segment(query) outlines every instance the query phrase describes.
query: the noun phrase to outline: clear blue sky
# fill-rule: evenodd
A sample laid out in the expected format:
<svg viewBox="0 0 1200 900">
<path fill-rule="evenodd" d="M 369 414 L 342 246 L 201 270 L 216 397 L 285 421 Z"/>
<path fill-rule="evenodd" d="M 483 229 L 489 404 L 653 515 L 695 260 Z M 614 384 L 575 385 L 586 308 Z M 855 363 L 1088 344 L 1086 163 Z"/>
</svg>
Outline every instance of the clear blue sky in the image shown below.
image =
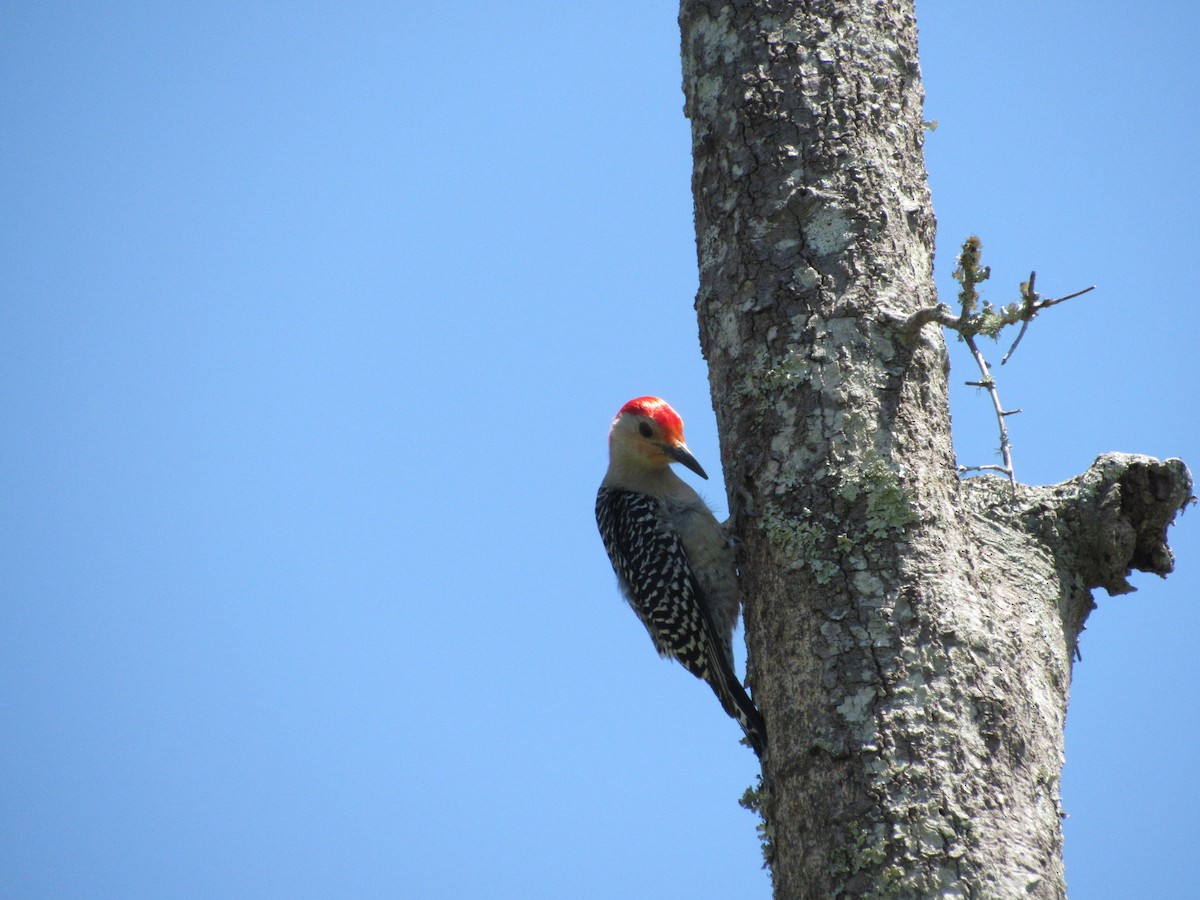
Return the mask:
<svg viewBox="0 0 1200 900">
<path fill-rule="evenodd" d="M 755 765 L 705 688 L 657 656 L 617 592 L 591 517 L 609 419 L 628 397 L 658 392 L 685 415 L 691 446 L 712 473 L 718 449 L 692 307 L 696 276 L 675 5 L 629 0 L 601 4 L 7 2 L 0 11 L 0 335 L 0 527 L 0 810 L 0 894 L 7 898 L 767 898 L 752 817 L 735 804 Z M 1002 4 L 923 3 L 920 12 L 930 134 L 926 153 L 940 226 L 938 284 L 950 298 L 953 250 L 967 233 L 980 233 L 995 276 L 988 296 L 1006 302 L 1033 267 L 1047 296 L 1098 283 L 1099 291 L 1043 315 L 1002 374 L 1020 477 L 1040 484 L 1070 478 L 1104 450 L 1181 456 L 1200 468 L 1196 296 L 1200 5 L 1182 0 L 1132 14 L 1127 4 L 1017 0 Z M 1137 575 L 1138 594 L 1098 601 L 1075 672 L 1064 785 L 1068 875 L 1074 899 L 1181 896 L 1196 886 L 1200 511 L 1172 531 L 1179 571 L 1167 581 Z M 960 386 L 952 399 L 961 462 L 992 462 L 996 438 L 986 399 Z M 955 385 L 975 375 L 955 347 Z M 719 478 L 704 488 L 723 510 Z"/>
</svg>

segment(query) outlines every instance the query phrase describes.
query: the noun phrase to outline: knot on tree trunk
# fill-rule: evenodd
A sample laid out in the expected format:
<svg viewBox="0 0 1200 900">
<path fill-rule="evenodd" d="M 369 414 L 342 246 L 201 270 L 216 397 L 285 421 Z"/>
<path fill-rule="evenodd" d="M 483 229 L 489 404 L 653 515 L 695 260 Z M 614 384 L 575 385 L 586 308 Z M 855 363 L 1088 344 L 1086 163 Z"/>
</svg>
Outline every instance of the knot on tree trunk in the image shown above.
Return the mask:
<svg viewBox="0 0 1200 900">
<path fill-rule="evenodd" d="M 1103 587 L 1111 596 L 1135 591 L 1126 578 L 1135 569 L 1164 577 L 1173 570 L 1174 556 L 1167 542 L 1167 529 L 1179 511 L 1194 501 L 1192 476 L 1181 459 L 1158 460 L 1144 455 L 1109 453 L 1099 457 L 1086 472 L 1062 484 L 1032 489 L 1039 494 L 1026 509 L 1033 514 L 1043 538 L 1060 552 L 1073 557 L 1072 567 L 1087 589 Z"/>
</svg>

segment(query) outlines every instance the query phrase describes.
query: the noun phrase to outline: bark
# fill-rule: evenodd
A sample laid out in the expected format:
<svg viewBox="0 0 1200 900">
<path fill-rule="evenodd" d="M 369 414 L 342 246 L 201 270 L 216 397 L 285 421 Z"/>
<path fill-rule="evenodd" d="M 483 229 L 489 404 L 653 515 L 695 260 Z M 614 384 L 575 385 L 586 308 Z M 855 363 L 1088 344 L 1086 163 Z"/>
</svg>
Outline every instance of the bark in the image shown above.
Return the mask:
<svg viewBox="0 0 1200 900">
<path fill-rule="evenodd" d="M 945 346 L 936 325 L 904 330 L 904 316 L 937 303 L 932 275 L 934 225 L 923 162 L 922 93 L 912 1 L 682 0 L 681 18 L 686 110 L 693 127 L 695 210 L 700 276 L 697 310 L 721 439 L 726 484 L 739 533 L 750 684 L 769 727 L 763 786 L 777 897 L 1063 897 L 1059 792 L 1064 720 L 1075 642 L 1091 606 L 1092 587 L 1124 592 L 1131 567 L 1164 574 L 1172 567 L 1164 529 L 1191 494 L 1190 476 L 1179 461 L 1108 454 L 1078 479 L 1050 488 L 1019 487 L 1015 503 L 1006 480 L 958 480 L 950 437 Z"/>
</svg>

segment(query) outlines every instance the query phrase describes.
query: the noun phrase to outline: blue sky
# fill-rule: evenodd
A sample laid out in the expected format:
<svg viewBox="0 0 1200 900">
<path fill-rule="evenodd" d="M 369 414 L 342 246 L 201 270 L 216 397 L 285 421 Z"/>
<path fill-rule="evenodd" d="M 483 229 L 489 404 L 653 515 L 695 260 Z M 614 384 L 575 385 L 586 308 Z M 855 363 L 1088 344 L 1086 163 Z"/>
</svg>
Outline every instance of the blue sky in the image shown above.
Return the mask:
<svg viewBox="0 0 1200 900">
<path fill-rule="evenodd" d="M 0 12 L 0 203 L 0 414 L 0 592 L 0 759 L 0 893 L 7 897 L 423 897 L 556 898 L 769 897 L 751 817 L 735 805 L 755 763 L 704 687 L 658 658 L 617 592 L 591 518 L 610 417 L 630 396 L 665 395 L 687 419 L 690 446 L 713 473 L 718 449 L 692 307 L 696 277 L 675 6 L 622 0 L 600 6 L 536 1 L 523 4 L 7 3 Z M 1097 292 L 1042 315 L 1002 374 L 1020 478 L 1041 484 L 1069 478 L 1106 450 L 1200 459 L 1193 263 L 1197 238 L 1200 6 L 1179 0 L 1133 16 L 1124 3 L 921 4 L 930 175 L 939 225 L 938 285 L 951 298 L 954 249 L 967 233 L 980 233 L 994 274 L 987 297 L 1006 302 L 1032 267 L 1048 297 L 1097 283 Z M 1171 532 L 1179 567 L 1170 580 L 1135 575 L 1136 595 L 1098 599 L 1075 671 L 1064 782 L 1068 876 L 1073 898 L 1177 896 L 1195 886 L 1199 540 L 1194 511 Z M 994 423 L 964 355 L 953 346 L 955 443 L 962 463 L 994 462 Z M 724 509 L 717 478 L 704 489 Z"/>
</svg>

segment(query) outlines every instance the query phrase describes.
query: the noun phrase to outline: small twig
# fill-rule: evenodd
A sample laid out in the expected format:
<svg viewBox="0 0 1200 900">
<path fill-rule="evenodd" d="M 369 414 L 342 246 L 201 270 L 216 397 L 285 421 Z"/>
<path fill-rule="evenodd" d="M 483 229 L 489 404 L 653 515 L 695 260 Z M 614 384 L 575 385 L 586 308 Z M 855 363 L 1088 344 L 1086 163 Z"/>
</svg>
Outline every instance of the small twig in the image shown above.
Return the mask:
<svg viewBox="0 0 1200 900">
<path fill-rule="evenodd" d="M 1021 328 L 1011 347 L 1001 360 L 1001 365 L 1005 364 L 1015 351 L 1026 331 L 1029 324 L 1038 313 L 1045 309 L 1087 293 L 1095 289 L 1095 284 L 1089 287 L 1065 296 L 1043 301 L 1034 289 L 1036 274 L 1035 270 L 1026 284 L 1021 285 L 1022 297 L 1022 305 L 1020 313 Z"/>
<path fill-rule="evenodd" d="M 1062 297 L 1039 302 L 1039 311 L 1077 297 L 1096 289 L 1096 284 Z"/>
<path fill-rule="evenodd" d="M 1031 271 L 1030 280 L 1022 286 L 1023 314 L 1021 328 L 1015 340 L 1000 362 L 1003 366 L 1015 351 L 1033 318 L 1037 314 L 1032 309 L 1038 297 L 1034 289 L 1036 275 L 1036 271 Z"/>
<path fill-rule="evenodd" d="M 1005 411 L 1001 403 L 995 383 L 986 360 L 976 344 L 974 335 L 963 337 L 983 376 L 980 382 L 968 382 L 969 385 L 980 387 L 988 391 L 992 401 L 998 423 L 1000 436 L 1000 450 L 1004 466 L 985 466 L 972 468 L 1000 471 L 1008 476 L 1013 497 L 1016 497 L 1016 484 L 1011 447 L 1005 421 L 1006 416 L 1013 414 L 1019 410 Z"/>
<path fill-rule="evenodd" d="M 1017 347 L 1025 333 L 1032 318 L 1032 317 L 1023 320 L 1021 328 L 1016 338 L 1010 348 L 1001 360 L 1001 365 L 1005 365 Z"/>
<path fill-rule="evenodd" d="M 1001 360 L 1001 365 L 1005 365 L 1017 347 L 1025 333 L 1032 318 L 1032 317 L 1023 320 L 1021 328 L 1016 338 L 1010 348 Z"/>
<path fill-rule="evenodd" d="M 994 471 L 1001 472 L 1005 474 L 1011 475 L 1010 470 L 1006 469 L 1002 466 L 994 465 L 980 465 L 978 466 L 958 466 L 957 471 L 961 474 L 976 471 Z"/>
</svg>

